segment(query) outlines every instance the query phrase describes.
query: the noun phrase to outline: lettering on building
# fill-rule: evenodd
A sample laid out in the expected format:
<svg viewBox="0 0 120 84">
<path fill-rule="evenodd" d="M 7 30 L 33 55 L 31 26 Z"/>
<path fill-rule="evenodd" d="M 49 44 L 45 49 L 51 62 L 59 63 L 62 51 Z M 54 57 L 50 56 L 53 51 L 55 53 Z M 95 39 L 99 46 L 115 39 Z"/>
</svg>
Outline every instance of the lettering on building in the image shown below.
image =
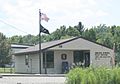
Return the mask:
<svg viewBox="0 0 120 84">
<path fill-rule="evenodd" d="M 110 58 L 110 52 L 95 52 L 95 60 L 100 60 L 102 58 Z"/>
</svg>

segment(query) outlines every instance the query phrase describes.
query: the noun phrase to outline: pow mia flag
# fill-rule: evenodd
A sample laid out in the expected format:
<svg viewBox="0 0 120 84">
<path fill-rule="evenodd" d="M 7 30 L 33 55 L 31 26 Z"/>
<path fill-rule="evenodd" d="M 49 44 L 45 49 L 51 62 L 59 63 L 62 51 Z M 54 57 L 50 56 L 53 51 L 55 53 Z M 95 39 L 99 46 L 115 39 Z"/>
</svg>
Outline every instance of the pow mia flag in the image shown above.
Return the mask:
<svg viewBox="0 0 120 84">
<path fill-rule="evenodd" d="M 40 26 L 40 32 L 47 34 L 50 34 L 48 30 L 41 25 Z"/>
</svg>

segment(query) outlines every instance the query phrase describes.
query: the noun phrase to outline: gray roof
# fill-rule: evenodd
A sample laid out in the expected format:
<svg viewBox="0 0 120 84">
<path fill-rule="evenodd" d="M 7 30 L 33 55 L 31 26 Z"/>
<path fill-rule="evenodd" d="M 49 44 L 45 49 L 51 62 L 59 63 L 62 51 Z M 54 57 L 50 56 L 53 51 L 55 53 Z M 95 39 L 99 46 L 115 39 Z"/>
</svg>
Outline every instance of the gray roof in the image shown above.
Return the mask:
<svg viewBox="0 0 120 84">
<path fill-rule="evenodd" d="M 27 48 L 31 46 L 33 45 L 29 45 L 17 44 L 11 44 L 11 48 Z"/>
<path fill-rule="evenodd" d="M 51 41 L 49 42 L 41 43 L 41 50 L 45 50 L 56 46 L 59 45 L 69 42 L 73 40 L 75 40 L 79 38 L 81 38 L 85 40 L 87 40 L 96 44 L 103 46 L 110 49 L 113 49 L 109 47 L 99 43 L 95 42 L 94 42 L 83 37 L 75 37 L 66 39 Z M 25 53 L 23 54 L 28 53 L 38 52 L 39 50 L 39 44 L 36 45 L 31 47 L 25 48 L 27 49 L 22 49 L 22 50 L 15 53 L 13 54 L 21 54 Z"/>
<path fill-rule="evenodd" d="M 52 41 L 43 43 L 41 43 L 41 50 L 47 49 L 55 46 L 68 41 L 76 39 L 76 37 L 72 37 L 74 38 L 65 39 Z M 39 51 L 39 44 L 36 45 L 31 47 L 29 47 L 25 49 L 23 49 L 15 53 L 15 54 L 19 54 L 26 53 Z"/>
</svg>

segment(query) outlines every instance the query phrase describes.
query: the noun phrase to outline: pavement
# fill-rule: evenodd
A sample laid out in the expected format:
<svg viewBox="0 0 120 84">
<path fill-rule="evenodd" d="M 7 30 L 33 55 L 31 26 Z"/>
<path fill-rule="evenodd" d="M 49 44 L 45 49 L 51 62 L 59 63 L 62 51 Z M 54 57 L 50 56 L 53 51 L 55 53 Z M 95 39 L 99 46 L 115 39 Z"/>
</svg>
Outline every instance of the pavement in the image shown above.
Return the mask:
<svg viewBox="0 0 120 84">
<path fill-rule="evenodd" d="M 64 74 L 1 74 L 2 77 L 0 79 L 0 84 L 65 84 L 65 82 L 66 78 Z"/>
<path fill-rule="evenodd" d="M 2 76 L 7 77 L 5 76 L 10 77 L 12 76 L 17 77 L 22 77 L 20 76 L 25 77 L 65 77 L 65 74 L 0 74 Z"/>
</svg>

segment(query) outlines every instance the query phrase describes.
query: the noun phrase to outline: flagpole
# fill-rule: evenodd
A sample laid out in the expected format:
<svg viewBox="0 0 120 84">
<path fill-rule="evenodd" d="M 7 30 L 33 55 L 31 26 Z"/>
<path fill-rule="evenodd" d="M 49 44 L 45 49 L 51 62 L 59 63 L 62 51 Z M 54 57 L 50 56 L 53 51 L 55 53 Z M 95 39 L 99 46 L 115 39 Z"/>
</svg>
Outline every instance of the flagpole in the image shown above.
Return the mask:
<svg viewBox="0 0 120 84">
<path fill-rule="evenodd" d="M 41 10 L 39 8 L 39 72 L 41 75 L 41 25 L 40 27 L 41 23 Z"/>
</svg>

